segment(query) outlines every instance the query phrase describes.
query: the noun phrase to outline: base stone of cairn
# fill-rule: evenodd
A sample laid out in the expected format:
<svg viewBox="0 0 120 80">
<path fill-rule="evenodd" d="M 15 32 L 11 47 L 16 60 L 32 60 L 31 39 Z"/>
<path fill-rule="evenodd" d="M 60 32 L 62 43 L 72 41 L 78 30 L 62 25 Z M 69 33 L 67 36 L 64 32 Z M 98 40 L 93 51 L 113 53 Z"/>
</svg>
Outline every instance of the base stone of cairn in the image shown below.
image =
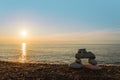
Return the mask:
<svg viewBox="0 0 120 80">
<path fill-rule="evenodd" d="M 79 68 L 83 67 L 83 64 L 81 64 L 81 60 L 80 59 L 76 59 L 76 61 L 70 64 L 70 67 L 75 68 Z"/>
<path fill-rule="evenodd" d="M 73 68 L 82 68 L 83 66 L 84 65 L 74 62 L 70 64 L 70 67 Z"/>
<path fill-rule="evenodd" d="M 70 67 L 73 68 L 80 68 L 85 67 L 91 69 L 97 70 L 98 69 L 102 69 L 97 65 L 97 61 L 94 59 L 96 58 L 95 55 L 91 52 L 87 52 L 86 49 L 80 49 L 79 48 L 78 53 L 77 52 L 75 56 L 76 60 L 76 61 L 70 64 Z M 88 60 L 89 65 L 83 65 L 81 61 L 81 59 L 85 59 L 83 58 L 87 58 Z"/>
</svg>

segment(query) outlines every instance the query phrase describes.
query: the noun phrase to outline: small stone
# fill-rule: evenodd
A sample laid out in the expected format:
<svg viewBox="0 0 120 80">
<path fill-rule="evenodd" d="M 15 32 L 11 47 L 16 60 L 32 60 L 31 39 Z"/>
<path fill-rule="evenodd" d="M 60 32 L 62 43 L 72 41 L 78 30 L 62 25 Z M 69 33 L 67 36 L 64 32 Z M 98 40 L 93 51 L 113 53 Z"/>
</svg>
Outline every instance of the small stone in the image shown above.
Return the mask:
<svg viewBox="0 0 120 80">
<path fill-rule="evenodd" d="M 86 49 L 80 49 L 79 48 L 78 53 L 87 53 Z"/>
<path fill-rule="evenodd" d="M 97 65 L 97 61 L 94 59 L 90 59 L 89 58 L 88 63 L 93 65 Z"/>
<path fill-rule="evenodd" d="M 84 65 L 74 62 L 70 64 L 70 67 L 73 68 L 82 68 L 83 66 Z"/>
<path fill-rule="evenodd" d="M 76 61 L 74 62 L 81 64 L 81 60 L 80 59 L 76 59 Z"/>
</svg>

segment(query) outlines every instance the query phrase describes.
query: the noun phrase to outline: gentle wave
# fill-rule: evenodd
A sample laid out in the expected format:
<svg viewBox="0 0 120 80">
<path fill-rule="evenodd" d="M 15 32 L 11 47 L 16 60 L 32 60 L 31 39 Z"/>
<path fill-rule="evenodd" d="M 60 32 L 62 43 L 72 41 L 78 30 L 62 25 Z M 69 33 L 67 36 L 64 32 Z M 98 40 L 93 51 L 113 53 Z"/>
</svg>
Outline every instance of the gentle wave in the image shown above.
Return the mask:
<svg viewBox="0 0 120 80">
<path fill-rule="evenodd" d="M 113 44 L 109 45 L 110 44 L 103 45 L 95 44 L 97 45 L 89 44 L 90 45 L 73 44 L 69 45 L 71 44 L 27 44 L 27 42 L 25 46 L 24 44 L 24 49 L 22 45 L 23 44 L 7 44 L 3 45 L 5 44 L 0 44 L 0 60 L 15 61 L 20 61 L 20 59 L 24 61 L 25 62 L 40 62 L 42 61 L 62 63 L 69 63 L 74 62 L 75 58 L 74 57 L 76 52 L 77 54 L 78 49 L 82 48 L 86 48 L 88 52 L 89 51 L 92 51 L 96 56 L 96 60 L 97 60 L 99 64 L 120 64 L 120 58 L 119 60 L 120 54 L 120 45 L 116 44 L 117 45 Z M 25 53 L 23 56 L 23 52 Z"/>
</svg>

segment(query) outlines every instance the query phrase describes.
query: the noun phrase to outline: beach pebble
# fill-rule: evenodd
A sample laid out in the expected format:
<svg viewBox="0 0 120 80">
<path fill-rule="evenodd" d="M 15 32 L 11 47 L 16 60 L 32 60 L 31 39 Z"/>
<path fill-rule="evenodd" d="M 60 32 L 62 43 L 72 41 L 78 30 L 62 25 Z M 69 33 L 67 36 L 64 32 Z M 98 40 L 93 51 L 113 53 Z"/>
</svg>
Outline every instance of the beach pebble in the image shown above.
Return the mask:
<svg viewBox="0 0 120 80">
<path fill-rule="evenodd" d="M 83 66 L 84 65 L 74 62 L 70 64 L 70 67 L 73 68 L 82 68 Z"/>
<path fill-rule="evenodd" d="M 93 65 L 89 64 L 88 65 L 84 65 L 86 68 L 94 70 L 98 70 L 103 69 L 97 65 Z"/>
<path fill-rule="evenodd" d="M 94 59 L 90 59 L 89 58 L 88 63 L 93 65 L 97 65 L 97 61 Z"/>
</svg>

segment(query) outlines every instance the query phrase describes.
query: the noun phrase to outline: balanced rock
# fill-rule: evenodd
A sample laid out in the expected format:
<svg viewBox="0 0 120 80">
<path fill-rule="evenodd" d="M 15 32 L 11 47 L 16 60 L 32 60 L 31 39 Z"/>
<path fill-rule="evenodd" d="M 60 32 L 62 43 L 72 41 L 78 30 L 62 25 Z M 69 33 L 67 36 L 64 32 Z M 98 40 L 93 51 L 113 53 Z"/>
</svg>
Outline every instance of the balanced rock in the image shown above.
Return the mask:
<svg viewBox="0 0 120 80">
<path fill-rule="evenodd" d="M 80 49 L 79 48 L 78 53 L 87 53 L 86 49 Z"/>
<path fill-rule="evenodd" d="M 94 59 L 89 59 L 88 62 L 89 63 L 93 65 L 97 65 L 97 61 Z"/>
<path fill-rule="evenodd" d="M 76 59 L 76 61 L 74 62 L 81 64 L 81 60 L 80 59 Z"/>
</svg>

